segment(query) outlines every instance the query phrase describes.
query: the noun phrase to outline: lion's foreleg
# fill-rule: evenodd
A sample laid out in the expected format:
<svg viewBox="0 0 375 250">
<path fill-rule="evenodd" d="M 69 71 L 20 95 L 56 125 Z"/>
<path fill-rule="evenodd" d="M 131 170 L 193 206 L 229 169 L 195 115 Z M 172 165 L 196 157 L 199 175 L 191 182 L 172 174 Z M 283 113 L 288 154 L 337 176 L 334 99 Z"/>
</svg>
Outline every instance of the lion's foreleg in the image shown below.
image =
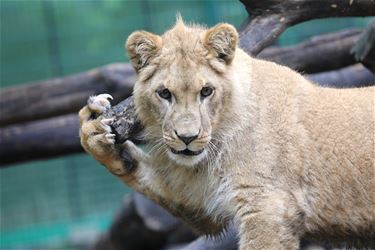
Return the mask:
<svg viewBox="0 0 375 250">
<path fill-rule="evenodd" d="M 241 250 L 259 249 L 282 250 L 288 250 L 299 249 L 299 239 L 303 230 L 297 231 L 301 222 L 298 216 L 298 212 L 290 207 L 290 202 L 287 195 L 282 192 L 271 193 L 256 187 L 254 184 L 256 191 L 252 190 L 243 191 L 236 196 L 237 202 L 237 209 L 235 217 L 237 222 L 240 238 L 239 245 Z"/>
</svg>

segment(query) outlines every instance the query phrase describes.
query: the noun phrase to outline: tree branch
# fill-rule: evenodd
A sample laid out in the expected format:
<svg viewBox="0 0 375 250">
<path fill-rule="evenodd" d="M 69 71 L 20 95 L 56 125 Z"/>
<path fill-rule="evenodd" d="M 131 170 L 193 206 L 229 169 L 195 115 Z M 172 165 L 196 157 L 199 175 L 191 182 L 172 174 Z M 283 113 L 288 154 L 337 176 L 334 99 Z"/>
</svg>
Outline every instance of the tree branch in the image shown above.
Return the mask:
<svg viewBox="0 0 375 250">
<path fill-rule="evenodd" d="M 364 16 L 375 16 L 375 1 L 361 0 L 350 1 L 334 0 L 302 0 L 298 1 L 282 0 L 241 0 L 248 12 L 249 16 L 242 28 L 240 34 L 240 46 L 248 53 L 252 55 L 257 55 L 263 49 L 269 45 L 288 27 L 304 21 L 320 18 L 333 17 Z"/>
<path fill-rule="evenodd" d="M 267 16 L 260 16 L 248 17 L 240 30 L 239 38 L 240 36 L 239 46 L 246 52 L 251 55 L 256 55 L 266 47 L 272 43 L 288 26 L 290 26 L 289 20 L 284 18 L 281 14 L 267 14 Z"/>
<path fill-rule="evenodd" d="M 317 83 L 322 86 L 335 87 L 339 88 L 362 87 L 375 85 L 375 75 L 370 71 L 360 64 L 355 65 L 346 67 L 342 69 L 335 71 L 331 71 L 320 73 L 308 75 L 308 78 L 312 81 Z"/>
<path fill-rule="evenodd" d="M 260 53 L 258 57 L 263 59 L 272 61 L 277 63 L 305 73 L 314 73 L 338 69 L 347 66 L 357 63 L 354 57 L 350 52 L 351 48 L 355 45 L 359 38 L 361 33 L 361 29 L 351 29 L 312 37 L 307 40 L 306 41 L 296 45 L 287 47 L 273 47 L 267 48 Z"/>
</svg>

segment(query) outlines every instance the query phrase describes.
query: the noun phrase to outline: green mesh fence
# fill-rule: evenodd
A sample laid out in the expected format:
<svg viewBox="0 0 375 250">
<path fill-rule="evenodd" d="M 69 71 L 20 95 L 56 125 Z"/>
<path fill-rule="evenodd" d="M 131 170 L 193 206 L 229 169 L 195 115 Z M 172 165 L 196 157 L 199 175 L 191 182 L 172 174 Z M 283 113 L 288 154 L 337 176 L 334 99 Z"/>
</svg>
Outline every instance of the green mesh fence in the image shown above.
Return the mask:
<svg viewBox="0 0 375 250">
<path fill-rule="evenodd" d="M 86 1 L 46 1 L 36 0 L 14 1 L 0 0 L 1 34 L 0 39 L 0 81 L 1 87 L 13 86 L 27 82 L 75 73 L 118 61 L 126 61 L 123 46 L 126 37 L 135 29 L 145 29 L 160 34 L 174 23 L 176 13 L 180 12 L 186 21 L 192 21 L 211 25 L 221 22 L 229 22 L 239 27 L 247 14 L 239 1 Z M 112 176 L 101 166 L 87 155 L 82 154 L 45 161 L 38 161 L 21 164 L 0 170 L 0 200 L 1 204 L 0 233 L 1 249 L 21 249 L 35 247 L 46 249 L 71 249 L 94 240 L 99 233 L 107 229 L 115 210 L 119 207 L 123 197 L 129 190 Z M 277 42 L 283 45 L 292 44 L 300 41 L 312 35 L 355 26 L 361 27 L 367 23 L 368 19 L 352 19 L 318 20 L 296 26 L 283 34 Z"/>
</svg>

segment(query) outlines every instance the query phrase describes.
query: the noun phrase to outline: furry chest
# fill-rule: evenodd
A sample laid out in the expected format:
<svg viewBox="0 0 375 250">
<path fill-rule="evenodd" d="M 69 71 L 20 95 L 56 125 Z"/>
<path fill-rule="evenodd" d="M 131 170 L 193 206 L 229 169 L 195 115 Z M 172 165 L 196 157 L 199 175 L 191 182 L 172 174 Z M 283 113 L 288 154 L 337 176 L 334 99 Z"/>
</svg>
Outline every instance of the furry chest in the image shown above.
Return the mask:
<svg viewBox="0 0 375 250">
<path fill-rule="evenodd" d="M 210 174 L 205 171 L 193 171 L 179 168 L 175 168 L 172 170 L 168 171 L 168 174 L 164 176 L 163 181 L 165 190 L 168 190 L 170 195 L 171 200 L 177 203 L 184 204 L 198 211 L 204 211 L 202 212 L 216 221 L 226 219 L 230 217 L 229 208 L 230 200 L 231 198 L 229 185 L 226 180 L 221 179 L 211 173 Z"/>
</svg>

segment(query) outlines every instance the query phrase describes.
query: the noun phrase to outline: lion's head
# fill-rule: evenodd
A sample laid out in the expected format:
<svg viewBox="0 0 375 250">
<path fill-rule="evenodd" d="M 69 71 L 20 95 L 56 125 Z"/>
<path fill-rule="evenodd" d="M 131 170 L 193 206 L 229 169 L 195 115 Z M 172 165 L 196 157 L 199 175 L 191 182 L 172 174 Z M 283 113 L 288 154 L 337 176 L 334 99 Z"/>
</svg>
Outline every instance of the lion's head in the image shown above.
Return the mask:
<svg viewBox="0 0 375 250">
<path fill-rule="evenodd" d="M 186 26 L 180 18 L 173 28 L 160 36 L 144 31 L 137 31 L 131 34 L 126 42 L 126 46 L 130 60 L 139 77 L 134 88 L 134 99 L 138 117 L 144 125 L 148 134 L 148 138 L 166 146 L 169 158 L 182 165 L 192 166 L 204 159 L 210 147 L 210 141 L 218 128 L 222 117 L 230 101 L 232 92 L 230 69 L 237 45 L 238 35 L 234 27 L 228 24 L 219 24 L 209 29 L 196 26 Z"/>
</svg>

